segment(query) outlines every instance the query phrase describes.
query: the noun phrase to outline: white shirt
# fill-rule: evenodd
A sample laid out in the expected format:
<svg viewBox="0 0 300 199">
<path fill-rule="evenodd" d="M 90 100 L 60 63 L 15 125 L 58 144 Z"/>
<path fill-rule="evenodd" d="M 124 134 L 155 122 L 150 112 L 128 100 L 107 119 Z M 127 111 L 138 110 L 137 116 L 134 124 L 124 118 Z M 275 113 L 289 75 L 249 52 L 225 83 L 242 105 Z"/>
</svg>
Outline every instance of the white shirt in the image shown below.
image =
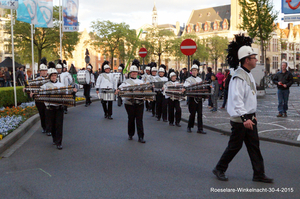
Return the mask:
<svg viewBox="0 0 300 199">
<path fill-rule="evenodd" d="M 130 78 L 130 79 L 127 80 L 122 83 L 119 87 L 120 89 L 124 87 L 135 85 L 139 85 L 145 83 L 143 81 L 137 78 L 135 79 Z M 135 84 L 132 84 L 133 83 Z"/>
<path fill-rule="evenodd" d="M 63 73 L 59 74 L 58 80 L 67 87 L 68 86 L 72 84 L 73 80 L 71 74 L 68 72 L 61 72 Z"/>
<path fill-rule="evenodd" d="M 156 80 L 153 82 L 167 81 L 168 81 L 168 78 L 164 76 L 163 77 L 157 76 L 153 79 Z"/>
<path fill-rule="evenodd" d="M 93 73 L 91 73 L 91 83 L 95 83 L 95 77 Z"/>
<path fill-rule="evenodd" d="M 197 77 L 192 76 L 188 78 L 187 78 L 183 85 L 185 87 L 186 87 L 199 83 L 203 82 L 202 81 L 202 79 L 200 77 L 196 76 Z"/>
<path fill-rule="evenodd" d="M 166 83 L 165 83 L 163 87 L 164 89 L 163 95 L 164 95 L 166 99 L 170 98 L 170 96 L 166 95 L 165 91 L 166 91 L 168 86 L 175 86 L 181 83 L 177 81 L 172 82 L 174 81 L 170 81 Z"/>
<path fill-rule="evenodd" d="M 47 83 L 41 86 L 41 88 L 45 90 L 46 89 L 51 89 L 64 87 L 66 86 L 58 81 L 55 82 L 57 83 L 54 83 L 50 81 L 50 82 Z M 53 104 L 46 102 L 44 102 L 45 106 L 51 106 L 49 105 L 54 106 L 60 106 L 57 104 Z"/>
<path fill-rule="evenodd" d="M 229 86 L 228 100 L 227 103 L 227 111 L 231 117 L 239 117 L 243 115 L 248 114 L 254 113 L 256 112 L 257 104 L 257 99 L 256 92 L 253 92 L 250 87 L 245 80 L 243 80 L 237 77 L 233 78 L 235 79 L 231 79 Z M 251 73 L 247 73 L 247 74 L 250 78 L 251 82 L 253 82 L 256 87 L 256 85 L 255 81 Z"/>
<path fill-rule="evenodd" d="M 143 75 L 142 76 L 142 81 L 145 83 L 150 83 L 151 79 L 151 75 L 145 74 Z"/>
<path fill-rule="evenodd" d="M 98 76 L 97 80 L 96 85 L 95 87 L 99 89 L 116 89 L 117 87 L 117 86 L 116 82 L 114 78 L 114 74 L 112 73 L 102 73 Z"/>
</svg>

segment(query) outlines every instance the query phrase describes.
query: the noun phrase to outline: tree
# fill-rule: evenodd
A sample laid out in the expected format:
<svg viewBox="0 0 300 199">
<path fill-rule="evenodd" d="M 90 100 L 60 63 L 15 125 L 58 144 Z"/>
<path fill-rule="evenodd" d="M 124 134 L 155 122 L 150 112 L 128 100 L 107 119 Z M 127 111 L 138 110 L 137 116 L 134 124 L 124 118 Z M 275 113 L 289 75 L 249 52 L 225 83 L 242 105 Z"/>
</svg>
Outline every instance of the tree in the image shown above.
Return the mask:
<svg viewBox="0 0 300 199">
<path fill-rule="evenodd" d="M 92 22 L 92 26 L 91 27 L 93 31 L 92 36 L 93 34 L 93 40 L 92 44 L 99 47 L 99 48 L 103 47 L 104 53 L 109 53 L 109 54 L 111 58 L 110 63 L 111 61 L 111 66 L 113 69 L 113 59 L 115 55 L 119 53 L 119 57 L 120 56 L 124 58 L 129 54 L 125 52 L 125 47 L 126 45 L 131 46 L 130 43 L 125 42 L 128 41 L 132 41 L 133 32 L 134 31 L 130 30 L 129 25 L 124 23 L 125 22 L 119 23 L 115 23 L 108 20 L 109 21 L 101 21 L 97 20 Z"/>
<path fill-rule="evenodd" d="M 274 11 L 274 7 L 269 0 L 239 0 L 239 3 L 242 8 L 241 12 L 242 22 L 238 27 L 242 29 L 247 31 L 250 37 L 257 38 L 260 44 L 262 59 L 261 61 L 263 65 L 265 62 L 265 58 L 264 53 L 267 45 L 272 36 L 271 34 L 276 28 L 274 21 L 277 19 L 278 13 L 277 11 Z"/>
<path fill-rule="evenodd" d="M 215 72 L 217 71 L 217 67 L 218 59 L 224 58 L 226 53 L 227 46 L 228 48 L 228 43 L 229 43 L 227 38 L 221 37 L 216 35 L 207 39 L 208 43 L 209 58 L 214 62 L 215 66 Z"/>
<path fill-rule="evenodd" d="M 165 29 L 154 28 L 150 28 L 145 31 L 147 31 L 146 38 L 144 44 L 148 46 L 148 52 L 156 56 L 158 56 L 159 60 L 158 61 L 159 66 L 161 63 L 161 57 L 163 53 L 168 52 L 168 50 L 172 44 L 171 43 L 175 35 L 172 31 Z"/>
<path fill-rule="evenodd" d="M 35 28 L 35 33 L 33 39 L 35 56 L 35 60 L 40 66 L 40 61 L 43 56 L 50 60 L 60 59 L 60 51 L 59 22 L 59 7 L 55 5 L 53 15 L 54 28 Z M 14 27 L 14 38 L 15 44 L 16 60 L 22 63 L 31 63 L 31 25 L 17 20 L 16 19 Z M 72 56 L 72 52 L 74 51 L 75 47 L 79 40 L 80 33 L 76 32 L 69 32 L 63 34 L 62 44 L 63 58 L 67 59 Z M 6 25 L 6 31 L 11 35 L 11 26 L 9 21 Z"/>
</svg>

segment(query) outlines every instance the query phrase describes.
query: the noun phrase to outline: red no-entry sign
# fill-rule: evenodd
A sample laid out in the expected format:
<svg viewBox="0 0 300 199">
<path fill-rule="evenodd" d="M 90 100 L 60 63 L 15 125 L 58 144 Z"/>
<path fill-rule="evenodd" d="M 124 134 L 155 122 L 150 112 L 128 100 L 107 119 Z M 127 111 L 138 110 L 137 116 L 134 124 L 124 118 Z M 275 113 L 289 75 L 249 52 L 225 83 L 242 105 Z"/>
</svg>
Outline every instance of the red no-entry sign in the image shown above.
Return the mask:
<svg viewBox="0 0 300 199">
<path fill-rule="evenodd" d="M 147 56 L 147 52 L 148 53 L 146 48 L 141 48 L 139 51 L 139 56 L 143 58 Z"/>
<path fill-rule="evenodd" d="M 181 44 L 180 46 L 181 52 L 185 55 L 189 56 L 194 54 L 195 53 L 197 49 L 197 45 L 196 45 L 195 41 L 194 41 L 191 39 L 185 39 Z"/>
</svg>

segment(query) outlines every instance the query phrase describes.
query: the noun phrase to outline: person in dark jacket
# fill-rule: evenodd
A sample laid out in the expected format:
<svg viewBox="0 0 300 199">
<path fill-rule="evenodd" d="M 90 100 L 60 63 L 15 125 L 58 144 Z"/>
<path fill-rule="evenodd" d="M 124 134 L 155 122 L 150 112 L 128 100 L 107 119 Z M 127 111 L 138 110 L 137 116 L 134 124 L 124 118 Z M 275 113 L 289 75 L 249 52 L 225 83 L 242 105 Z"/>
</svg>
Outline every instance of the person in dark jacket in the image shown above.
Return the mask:
<svg viewBox="0 0 300 199">
<path fill-rule="evenodd" d="M 224 109 L 226 105 L 228 97 L 228 91 L 230 80 L 232 76 L 230 75 L 230 71 L 231 70 L 227 69 L 225 71 L 225 77 L 223 81 L 223 85 L 224 91 L 223 89 L 224 95 L 224 97 L 223 104 L 221 108 L 222 109 Z"/>
<path fill-rule="evenodd" d="M 211 83 L 211 76 L 213 75 L 212 70 L 211 66 L 210 68 L 209 66 L 207 69 L 208 74 L 207 72 L 206 76 L 205 81 L 209 81 L 207 82 Z M 209 108 L 213 108 L 213 104 L 212 101 L 211 96 L 209 96 L 208 103 Z"/>
<path fill-rule="evenodd" d="M 278 93 L 277 91 L 278 97 L 278 108 L 279 114 L 276 116 L 279 117 L 287 117 L 288 104 L 289 94 L 290 93 L 289 88 L 293 83 L 293 75 L 288 71 L 287 70 L 287 62 L 282 62 L 282 70 L 275 75 L 273 79 L 274 84 L 276 84 L 278 88 Z"/>
</svg>

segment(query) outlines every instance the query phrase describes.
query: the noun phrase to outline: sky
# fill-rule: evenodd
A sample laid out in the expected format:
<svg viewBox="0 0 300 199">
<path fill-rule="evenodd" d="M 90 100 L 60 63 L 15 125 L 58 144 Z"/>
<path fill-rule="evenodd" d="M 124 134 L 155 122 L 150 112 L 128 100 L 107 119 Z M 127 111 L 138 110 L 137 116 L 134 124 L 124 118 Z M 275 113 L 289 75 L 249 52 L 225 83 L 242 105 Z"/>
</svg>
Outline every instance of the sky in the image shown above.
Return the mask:
<svg viewBox="0 0 300 199">
<path fill-rule="evenodd" d="M 88 31 L 92 31 L 91 26 L 91 21 L 102 20 L 109 20 L 116 23 L 124 22 L 130 25 L 130 28 L 137 29 L 146 23 L 151 24 L 152 22 L 152 12 L 154 5 L 154 0 L 109 0 L 105 1 L 101 0 L 79 0 L 79 13 L 80 31 L 84 31 L 85 27 Z M 157 0 L 155 1 L 158 14 L 158 24 L 175 24 L 178 20 L 181 25 L 186 24 L 193 9 L 195 10 L 200 9 L 230 4 L 232 0 L 216 0 L 212 1 L 206 0 Z M 281 0 L 273 0 L 273 3 L 276 10 L 280 11 L 281 7 Z M 280 22 L 281 28 L 285 28 L 288 23 Z M 59 5 L 59 0 L 54 0 L 54 5 Z M 280 19 L 284 16 L 280 13 L 278 19 Z"/>
</svg>

